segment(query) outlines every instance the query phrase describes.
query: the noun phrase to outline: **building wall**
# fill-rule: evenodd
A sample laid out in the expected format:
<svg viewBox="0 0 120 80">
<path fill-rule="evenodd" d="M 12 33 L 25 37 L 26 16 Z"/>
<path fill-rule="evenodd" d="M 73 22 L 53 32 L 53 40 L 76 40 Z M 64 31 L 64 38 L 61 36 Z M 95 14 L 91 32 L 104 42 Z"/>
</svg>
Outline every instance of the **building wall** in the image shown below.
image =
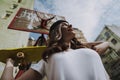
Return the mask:
<svg viewBox="0 0 120 80">
<path fill-rule="evenodd" d="M 36 41 L 33 37 L 29 37 L 27 46 L 35 46 L 33 45 L 37 42 Z"/>
<path fill-rule="evenodd" d="M 120 66 L 118 65 L 120 65 L 119 61 L 120 63 L 120 36 L 119 38 L 120 35 L 115 34 L 115 31 L 114 33 L 115 30 L 113 30 L 114 28 L 115 27 L 116 27 L 118 26 L 106 26 L 105 27 L 97 38 L 96 41 L 108 41 L 110 44 L 110 48 L 108 48 L 104 55 L 101 56 L 103 62 L 105 67 L 112 79 L 113 80 L 119 80 L 120 78 L 120 76 L 117 75 L 120 74 Z M 119 32 L 120 30 L 120 29 L 118 29 Z M 110 28 L 112 28 L 113 27 L 113 28 L 113 29 Z M 117 32 L 117 29 L 116 31 Z M 119 71 L 118 69 L 119 68 Z"/>
<path fill-rule="evenodd" d="M 87 42 L 86 37 L 85 39 L 84 35 L 81 30 L 77 29 L 78 28 L 73 28 L 76 35 L 76 38 L 81 42 Z"/>
<path fill-rule="evenodd" d="M 13 48 L 19 47 L 23 47 L 27 45 L 28 40 L 29 36 L 29 32 L 18 31 L 16 30 L 8 29 L 8 25 L 10 24 L 11 20 L 12 20 L 19 9 L 19 8 L 23 7 L 24 8 L 33 9 L 33 6 L 34 0 L 28 1 L 30 0 L 0 0 L 0 49 Z M 17 1 L 21 1 L 20 3 Z"/>
</svg>

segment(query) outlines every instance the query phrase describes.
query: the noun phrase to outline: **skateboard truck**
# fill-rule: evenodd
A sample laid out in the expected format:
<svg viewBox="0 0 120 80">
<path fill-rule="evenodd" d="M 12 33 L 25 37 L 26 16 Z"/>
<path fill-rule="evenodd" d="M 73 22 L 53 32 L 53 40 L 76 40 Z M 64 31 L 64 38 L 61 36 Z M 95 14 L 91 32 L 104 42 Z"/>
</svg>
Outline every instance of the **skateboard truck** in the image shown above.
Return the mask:
<svg viewBox="0 0 120 80">
<path fill-rule="evenodd" d="M 20 59 L 25 57 L 24 53 L 22 52 L 18 52 L 16 56 L 18 57 L 16 58 L 20 58 Z"/>
<path fill-rule="evenodd" d="M 11 59 L 15 60 L 14 66 L 19 66 L 19 64 L 20 64 L 24 62 L 25 62 L 25 54 L 23 52 L 19 52 Z"/>
</svg>

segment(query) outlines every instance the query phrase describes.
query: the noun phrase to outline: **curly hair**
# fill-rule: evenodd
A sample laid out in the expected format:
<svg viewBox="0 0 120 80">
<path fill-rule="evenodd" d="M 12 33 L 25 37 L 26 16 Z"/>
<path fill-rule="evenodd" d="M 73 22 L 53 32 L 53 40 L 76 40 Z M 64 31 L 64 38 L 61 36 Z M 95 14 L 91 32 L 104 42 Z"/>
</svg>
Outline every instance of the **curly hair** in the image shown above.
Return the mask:
<svg viewBox="0 0 120 80">
<path fill-rule="evenodd" d="M 42 56 L 43 60 L 47 61 L 48 58 L 52 55 L 58 52 L 61 52 L 66 50 L 70 47 L 69 46 L 63 39 L 62 41 L 62 35 L 63 35 L 61 31 L 61 27 L 63 26 L 59 25 L 64 22 L 69 23 L 67 21 L 63 20 L 59 20 L 54 23 L 53 24 L 50 28 L 49 35 L 49 41 L 48 45 L 46 49 L 43 53 Z M 80 42 L 75 38 L 74 37 L 71 41 L 71 48 L 74 49 L 81 48 L 86 47 L 82 45 L 81 42 Z"/>
</svg>

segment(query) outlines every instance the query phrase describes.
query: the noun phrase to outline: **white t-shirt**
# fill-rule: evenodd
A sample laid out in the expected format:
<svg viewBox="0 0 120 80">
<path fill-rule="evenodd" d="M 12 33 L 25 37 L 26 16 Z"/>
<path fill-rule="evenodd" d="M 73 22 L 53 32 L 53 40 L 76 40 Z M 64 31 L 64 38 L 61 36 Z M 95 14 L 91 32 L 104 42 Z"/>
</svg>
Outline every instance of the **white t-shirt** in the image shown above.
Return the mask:
<svg viewBox="0 0 120 80">
<path fill-rule="evenodd" d="M 43 76 L 47 75 L 48 80 L 109 80 L 109 77 L 105 70 L 104 66 L 103 65 L 100 57 L 97 52 L 96 52 L 93 50 L 85 48 L 80 48 L 82 49 L 75 49 L 77 50 L 69 49 L 66 51 L 61 52 L 57 53 L 56 53 L 53 55 L 51 57 L 48 61 L 48 62 L 47 64 L 44 60 L 40 60 L 38 63 L 31 66 L 32 69 L 37 71 Z"/>
</svg>

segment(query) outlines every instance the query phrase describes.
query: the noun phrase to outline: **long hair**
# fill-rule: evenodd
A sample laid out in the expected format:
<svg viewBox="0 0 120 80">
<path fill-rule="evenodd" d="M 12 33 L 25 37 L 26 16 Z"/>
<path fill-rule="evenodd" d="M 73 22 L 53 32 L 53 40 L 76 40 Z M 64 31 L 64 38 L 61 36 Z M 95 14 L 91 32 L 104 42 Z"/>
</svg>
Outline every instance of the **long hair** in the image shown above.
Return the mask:
<svg viewBox="0 0 120 80">
<path fill-rule="evenodd" d="M 67 50 L 69 47 L 68 43 L 67 45 L 66 42 L 65 43 L 62 39 L 62 35 L 63 35 L 61 31 L 61 29 L 62 25 L 60 25 L 61 23 L 66 22 L 68 21 L 63 20 L 59 20 L 54 23 L 53 24 L 50 28 L 49 35 L 49 40 L 48 45 L 46 49 L 43 53 L 42 56 L 43 60 L 45 60 L 45 61 L 52 55 L 58 52 L 61 52 Z M 80 42 L 75 38 L 74 37 L 71 41 L 71 48 L 74 49 L 85 47 L 80 43 L 82 42 Z"/>
</svg>

